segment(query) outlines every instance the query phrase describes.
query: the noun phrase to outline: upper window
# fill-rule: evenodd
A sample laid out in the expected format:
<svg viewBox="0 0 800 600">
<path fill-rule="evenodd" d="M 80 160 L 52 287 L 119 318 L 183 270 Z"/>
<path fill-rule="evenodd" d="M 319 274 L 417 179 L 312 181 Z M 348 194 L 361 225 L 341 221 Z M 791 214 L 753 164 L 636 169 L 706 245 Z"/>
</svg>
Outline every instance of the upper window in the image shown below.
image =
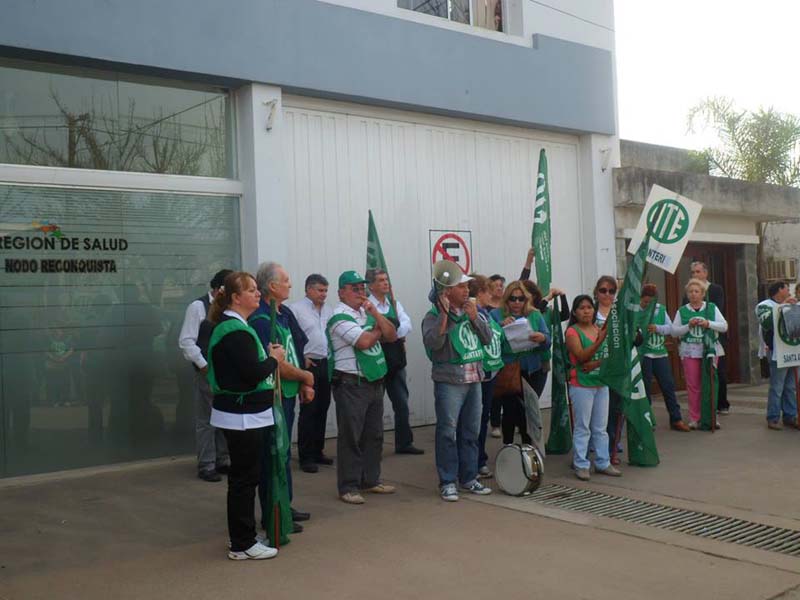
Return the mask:
<svg viewBox="0 0 800 600">
<path fill-rule="evenodd" d="M 472 25 L 497 31 L 504 31 L 502 9 L 503 0 L 398 0 L 399 7 L 437 16 L 453 21 Z"/>
<path fill-rule="evenodd" d="M 225 91 L 216 89 L 191 89 L 125 80 L 113 75 L 83 71 L 79 72 L 0 61 L 0 163 L 220 177 L 233 177 L 231 110 L 229 96 Z"/>
</svg>

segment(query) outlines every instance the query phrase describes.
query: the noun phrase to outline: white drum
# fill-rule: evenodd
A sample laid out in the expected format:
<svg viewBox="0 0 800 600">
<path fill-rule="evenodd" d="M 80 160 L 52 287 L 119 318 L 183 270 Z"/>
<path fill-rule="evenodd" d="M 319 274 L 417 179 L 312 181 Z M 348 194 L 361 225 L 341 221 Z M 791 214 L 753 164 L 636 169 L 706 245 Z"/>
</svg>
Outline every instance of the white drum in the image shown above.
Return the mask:
<svg viewBox="0 0 800 600">
<path fill-rule="evenodd" d="M 509 444 L 500 449 L 495 459 L 495 478 L 500 489 L 509 495 L 520 496 L 528 494 L 536 490 L 542 482 L 544 471 L 544 460 L 537 449 L 529 445 Z"/>
</svg>

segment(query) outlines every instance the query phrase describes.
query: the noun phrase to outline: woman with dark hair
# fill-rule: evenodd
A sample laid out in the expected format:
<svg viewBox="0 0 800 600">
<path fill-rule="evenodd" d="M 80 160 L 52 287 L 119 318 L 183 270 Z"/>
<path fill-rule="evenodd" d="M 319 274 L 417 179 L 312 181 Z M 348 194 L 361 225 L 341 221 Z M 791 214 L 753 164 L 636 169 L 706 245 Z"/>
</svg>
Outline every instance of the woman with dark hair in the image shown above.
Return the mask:
<svg viewBox="0 0 800 600">
<path fill-rule="evenodd" d="M 591 297 L 587 295 L 578 295 L 573 302 L 569 326 L 566 332 L 565 339 L 571 365 L 569 384 L 569 394 L 573 406 L 574 420 L 573 443 L 573 466 L 577 478 L 583 481 L 589 481 L 591 464 L 588 456 L 590 443 L 595 449 L 595 472 L 617 477 L 622 473 L 610 463 L 608 436 L 606 429 L 608 416 L 608 389 L 598 378 L 602 358 L 599 353 L 606 337 L 606 329 L 598 327 L 595 322 L 595 307 Z"/>
<path fill-rule="evenodd" d="M 245 272 L 233 272 L 226 277 L 222 288 L 210 308 L 208 318 L 214 325 L 208 347 L 208 381 L 214 397 L 210 423 L 223 431 L 229 449 L 231 462 L 228 477 L 227 514 L 230 543 L 229 559 L 236 560 L 273 558 L 278 550 L 261 543 L 256 537 L 255 516 L 255 497 L 260 475 L 260 463 L 263 452 L 263 428 L 274 425 L 272 411 L 275 383 L 274 373 L 285 358 L 284 350 L 280 345 L 270 344 L 268 356 L 255 331 L 247 324 L 247 319 L 259 306 L 260 294 L 253 276 Z"/>
<path fill-rule="evenodd" d="M 550 347 L 550 331 L 541 313 L 533 307 L 533 299 L 521 281 L 513 281 L 506 287 L 501 306 L 491 312 L 491 318 L 505 328 L 519 320 L 527 320 L 530 330 L 529 341 L 537 345 L 534 349 L 514 352 L 508 343 L 504 343 L 503 360 L 505 367 L 513 369 L 513 363 L 518 363 L 521 376 L 534 390 L 543 390 L 546 373 L 542 369 L 541 353 L 537 350 Z M 519 429 L 523 443 L 530 444 L 532 439 L 528 432 L 522 394 L 506 394 L 502 399 L 503 411 L 502 424 L 503 444 L 513 444 L 515 429 Z"/>
<path fill-rule="evenodd" d="M 492 330 L 492 343 L 484 348 L 484 357 L 483 362 L 484 378 L 481 383 L 482 401 L 482 409 L 478 441 L 478 478 L 489 478 L 494 475 L 487 463 L 489 458 L 486 449 L 486 440 L 494 391 L 495 379 L 499 371 L 503 367 L 502 350 L 503 331 L 499 324 L 491 319 L 488 307 L 491 300 L 490 280 L 485 276 L 471 273 L 472 280 L 468 282 L 470 298 L 475 298 L 478 310 L 487 320 Z"/>
<path fill-rule="evenodd" d="M 666 307 L 661 304 L 656 304 L 649 322 L 640 321 L 637 325 L 644 338 L 640 351 L 642 366 L 643 381 L 648 399 L 652 406 L 651 388 L 654 374 L 661 390 L 670 420 L 670 428 L 677 431 L 686 432 L 690 431 L 689 427 L 683 422 L 680 407 L 676 399 L 674 382 L 664 337 L 672 335 L 672 323 L 666 311 Z M 655 284 L 647 283 L 642 286 L 640 305 L 643 311 L 638 314 L 644 317 L 650 304 L 657 297 L 657 288 Z"/>
</svg>

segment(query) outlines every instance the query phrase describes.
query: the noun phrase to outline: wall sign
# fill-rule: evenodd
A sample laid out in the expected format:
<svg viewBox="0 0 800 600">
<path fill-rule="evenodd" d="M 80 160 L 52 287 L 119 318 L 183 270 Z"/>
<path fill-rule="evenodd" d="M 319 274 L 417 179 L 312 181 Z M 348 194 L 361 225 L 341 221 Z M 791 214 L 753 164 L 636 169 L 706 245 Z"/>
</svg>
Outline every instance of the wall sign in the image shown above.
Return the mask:
<svg viewBox="0 0 800 600">
<path fill-rule="evenodd" d="M 429 230 L 429 235 L 431 251 L 431 266 L 441 260 L 448 260 L 457 264 L 466 275 L 470 272 L 472 264 L 471 235 L 471 231 L 467 230 Z"/>
</svg>

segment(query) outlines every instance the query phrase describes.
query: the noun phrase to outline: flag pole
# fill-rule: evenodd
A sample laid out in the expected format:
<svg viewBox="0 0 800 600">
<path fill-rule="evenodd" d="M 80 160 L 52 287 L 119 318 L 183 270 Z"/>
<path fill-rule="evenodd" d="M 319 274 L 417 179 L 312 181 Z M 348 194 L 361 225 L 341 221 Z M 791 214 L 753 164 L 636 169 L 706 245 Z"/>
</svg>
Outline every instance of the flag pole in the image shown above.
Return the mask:
<svg viewBox="0 0 800 600">
<path fill-rule="evenodd" d="M 274 489 L 273 492 L 273 500 L 274 538 L 273 542 L 276 549 L 280 549 L 280 540 L 281 536 L 280 527 L 280 510 L 279 503 L 274 501 Z M 278 336 L 277 325 L 277 304 L 274 298 L 270 298 L 270 305 L 271 337 L 270 343 L 274 343 Z M 282 405 L 282 400 L 280 370 L 280 366 L 276 369 L 275 386 L 275 391 L 273 397 L 273 410 Z M 273 434 L 278 435 L 277 427 Z M 277 447 L 278 442 L 276 437 L 275 442 Z"/>
</svg>

